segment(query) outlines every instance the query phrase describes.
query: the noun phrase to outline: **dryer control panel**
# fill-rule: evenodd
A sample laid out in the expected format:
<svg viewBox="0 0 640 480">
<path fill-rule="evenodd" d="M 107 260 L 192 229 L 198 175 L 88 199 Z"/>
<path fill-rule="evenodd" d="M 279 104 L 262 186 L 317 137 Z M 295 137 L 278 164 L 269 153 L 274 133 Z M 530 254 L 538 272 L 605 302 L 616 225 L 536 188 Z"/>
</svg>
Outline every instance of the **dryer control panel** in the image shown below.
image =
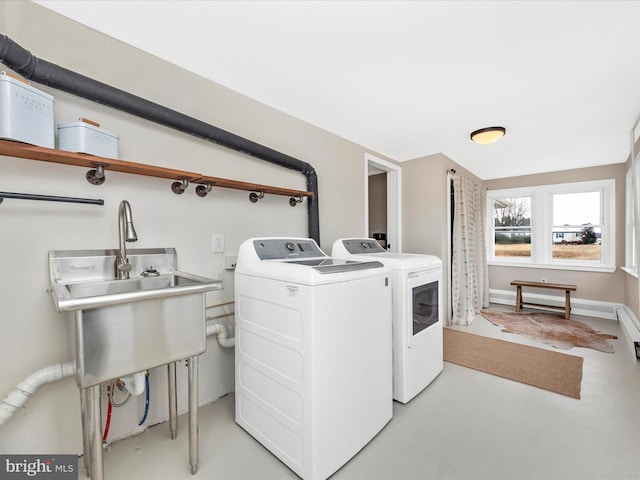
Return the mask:
<svg viewBox="0 0 640 480">
<path fill-rule="evenodd" d="M 383 253 L 387 251 L 374 239 L 368 239 L 347 239 L 343 240 L 343 244 L 348 253 L 353 254 L 364 254 Z"/>
<path fill-rule="evenodd" d="M 327 257 L 319 247 L 316 242 L 311 239 L 279 239 L 260 239 L 253 242 L 256 253 L 261 260 L 288 259 Z"/>
</svg>

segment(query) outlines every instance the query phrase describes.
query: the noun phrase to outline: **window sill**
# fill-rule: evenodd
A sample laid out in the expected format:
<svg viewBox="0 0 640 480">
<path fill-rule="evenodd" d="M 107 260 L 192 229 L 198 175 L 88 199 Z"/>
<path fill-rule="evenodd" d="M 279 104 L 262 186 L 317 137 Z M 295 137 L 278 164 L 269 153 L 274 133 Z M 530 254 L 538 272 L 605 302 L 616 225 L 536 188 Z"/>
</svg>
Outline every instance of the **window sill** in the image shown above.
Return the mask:
<svg viewBox="0 0 640 480">
<path fill-rule="evenodd" d="M 487 264 L 491 266 L 525 268 L 543 269 L 552 270 L 559 270 L 582 271 L 590 272 L 611 273 L 616 271 L 616 266 L 606 266 L 570 265 L 548 264 L 540 264 L 513 262 L 488 261 Z"/>
<path fill-rule="evenodd" d="M 637 270 L 632 269 L 627 267 L 620 267 L 623 271 L 637 279 L 638 278 L 638 274 Z"/>
</svg>

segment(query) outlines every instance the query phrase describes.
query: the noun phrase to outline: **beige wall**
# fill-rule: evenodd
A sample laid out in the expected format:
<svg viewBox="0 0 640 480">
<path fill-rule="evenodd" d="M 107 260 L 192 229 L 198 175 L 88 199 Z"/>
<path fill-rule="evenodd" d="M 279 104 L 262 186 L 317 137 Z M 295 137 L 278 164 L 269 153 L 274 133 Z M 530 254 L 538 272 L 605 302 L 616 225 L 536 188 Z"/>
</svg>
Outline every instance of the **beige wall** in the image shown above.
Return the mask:
<svg viewBox="0 0 640 480">
<path fill-rule="evenodd" d="M 446 178 L 449 170 L 454 169 L 459 174 L 464 175 L 476 182 L 482 184 L 480 179 L 443 154 L 436 154 L 402 163 L 403 181 L 403 251 L 407 253 L 426 253 L 445 258 L 447 254 L 447 213 L 448 191 Z"/>
<path fill-rule="evenodd" d="M 215 188 L 205 199 L 195 196 L 192 185 L 182 196 L 171 193 L 169 180 L 108 172 L 105 185 L 89 185 L 81 168 L 0 156 L 0 191 L 7 191 L 104 199 L 104 206 L 6 200 L 0 206 L 0 238 L 4 276 L 0 276 L 0 326 L 0 398 L 35 370 L 72 359 L 67 316 L 56 312 L 48 292 L 48 250 L 117 248 L 117 206 L 125 198 L 131 203 L 139 240 L 135 247 L 176 247 L 179 269 L 224 280 L 224 292 L 209 296 L 209 302 L 233 299 L 233 273 L 223 269 L 223 255 L 211 253 L 211 234 L 224 233 L 227 254 L 235 254 L 241 241 L 253 236 L 307 236 L 307 204 L 291 208 L 286 197 L 269 195 L 254 205 L 248 201 L 248 192 Z M 365 149 L 98 33 L 30 2 L 0 1 L 0 31 L 41 58 L 171 108 L 312 164 L 318 173 L 321 246 L 328 251 L 336 238 L 363 235 L 365 216 Z M 55 97 L 56 122 L 71 122 L 83 116 L 100 122 L 104 128 L 120 134 L 120 158 L 239 180 L 306 190 L 306 179 L 300 173 L 277 167 L 213 144 L 52 89 L 33 84 Z M 81 451 L 78 391 L 72 378 L 41 387 L 22 409 L 0 431 L 0 453 L 73 453 Z M 212 337 L 200 363 L 200 403 L 208 403 L 233 390 L 233 351 L 221 349 Z M 135 399 L 113 415 L 110 440 L 134 431 L 144 408 L 144 399 Z M 166 376 L 164 368 L 151 371 L 152 392 L 149 425 L 166 420 Z M 186 368 L 181 364 L 178 369 L 180 412 L 186 409 Z"/>
<path fill-rule="evenodd" d="M 489 266 L 489 280 L 491 288 L 501 290 L 515 290 L 510 285 L 511 281 L 516 279 L 538 281 L 540 277 L 546 277 L 550 283 L 569 283 L 577 285 L 576 298 L 607 302 L 624 303 L 625 299 L 625 279 L 627 275 L 618 267 L 614 273 L 586 272 L 579 271 L 493 266 Z M 604 166 L 561 171 L 549 173 L 499 179 L 485 181 L 485 185 L 489 190 L 564 183 L 615 178 L 616 240 L 616 256 L 615 263 L 619 267 L 624 265 L 625 241 L 624 237 L 625 223 L 625 177 L 626 169 L 624 163 Z"/>
<path fill-rule="evenodd" d="M 620 164 L 501 179 L 482 181 L 444 155 L 438 154 L 403 163 L 403 232 L 404 238 L 403 251 L 410 253 L 428 253 L 447 259 L 447 196 L 446 173 L 451 168 L 490 189 L 499 189 L 614 178 L 616 191 L 616 263 L 618 267 L 624 265 L 625 187 L 625 164 Z M 618 268 L 614 273 L 607 273 L 494 266 L 489 266 L 489 288 L 500 290 L 515 290 L 509 283 L 516 278 L 536 280 L 543 275 L 550 282 L 577 284 L 578 288 L 574 298 L 608 302 L 624 303 L 637 310 L 637 296 L 635 279 Z M 448 264 L 444 261 L 444 274 L 448 273 Z"/>
<path fill-rule="evenodd" d="M 435 255 L 443 260 L 443 273 L 445 280 L 449 274 L 447 225 L 448 227 L 447 208 L 448 197 L 447 172 L 451 169 L 455 169 L 457 173 L 465 176 L 482 185 L 481 180 L 443 154 L 437 154 L 402 163 L 403 181 L 403 196 L 402 200 L 403 210 L 403 252 Z M 445 287 L 444 298 L 448 298 L 448 283 L 444 281 Z"/>
</svg>

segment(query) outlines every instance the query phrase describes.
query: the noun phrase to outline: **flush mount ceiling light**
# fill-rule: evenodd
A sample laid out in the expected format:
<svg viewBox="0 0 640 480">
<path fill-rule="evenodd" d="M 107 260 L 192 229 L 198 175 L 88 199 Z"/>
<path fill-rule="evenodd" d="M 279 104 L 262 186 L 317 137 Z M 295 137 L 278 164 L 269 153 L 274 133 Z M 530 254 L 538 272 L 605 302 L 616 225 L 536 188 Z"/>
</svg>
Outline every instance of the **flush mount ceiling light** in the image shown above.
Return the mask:
<svg viewBox="0 0 640 480">
<path fill-rule="evenodd" d="M 490 144 L 495 142 L 504 136 L 506 132 L 506 128 L 502 127 L 495 126 L 495 127 L 482 128 L 471 133 L 470 136 L 471 140 L 477 143 L 484 144 Z"/>
</svg>

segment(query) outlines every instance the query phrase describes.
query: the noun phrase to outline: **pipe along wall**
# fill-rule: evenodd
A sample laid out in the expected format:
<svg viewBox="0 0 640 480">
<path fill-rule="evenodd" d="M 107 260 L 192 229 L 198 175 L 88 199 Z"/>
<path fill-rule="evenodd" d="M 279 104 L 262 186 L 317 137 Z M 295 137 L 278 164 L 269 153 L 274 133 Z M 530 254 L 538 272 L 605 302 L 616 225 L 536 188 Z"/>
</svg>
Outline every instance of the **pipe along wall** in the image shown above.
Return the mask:
<svg viewBox="0 0 640 480">
<path fill-rule="evenodd" d="M 307 177 L 307 190 L 314 195 L 307 197 L 308 227 L 309 237 L 320 243 L 317 175 L 313 167 L 307 163 L 176 111 L 95 80 L 36 57 L 4 34 L 0 34 L 0 61 L 7 66 L 27 79 L 116 109 L 206 140 L 282 167 L 298 171 Z"/>
</svg>

